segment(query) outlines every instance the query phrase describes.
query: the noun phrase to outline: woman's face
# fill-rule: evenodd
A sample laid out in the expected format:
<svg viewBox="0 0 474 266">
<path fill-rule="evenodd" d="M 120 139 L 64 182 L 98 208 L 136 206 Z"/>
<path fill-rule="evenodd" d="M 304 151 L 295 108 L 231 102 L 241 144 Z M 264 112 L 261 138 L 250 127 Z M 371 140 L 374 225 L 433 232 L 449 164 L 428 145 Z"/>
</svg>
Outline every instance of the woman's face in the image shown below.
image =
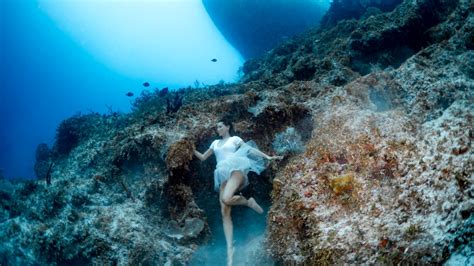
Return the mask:
<svg viewBox="0 0 474 266">
<path fill-rule="evenodd" d="M 224 136 L 229 132 L 229 130 L 230 126 L 225 126 L 223 122 L 218 122 L 217 125 L 217 131 L 218 135 L 223 137 Z"/>
</svg>

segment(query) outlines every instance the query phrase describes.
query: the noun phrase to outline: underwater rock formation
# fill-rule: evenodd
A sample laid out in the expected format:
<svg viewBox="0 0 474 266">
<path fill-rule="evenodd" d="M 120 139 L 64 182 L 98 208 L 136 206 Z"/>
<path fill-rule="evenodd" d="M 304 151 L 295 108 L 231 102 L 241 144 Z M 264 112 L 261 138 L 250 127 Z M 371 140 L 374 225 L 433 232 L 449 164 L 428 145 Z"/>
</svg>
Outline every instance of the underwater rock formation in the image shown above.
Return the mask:
<svg viewBox="0 0 474 266">
<path fill-rule="evenodd" d="M 332 1 L 329 9 L 322 19 L 321 22 L 321 27 L 326 28 L 333 26 L 339 21 L 343 20 L 352 19 L 358 19 L 362 17 L 366 18 L 370 16 L 379 14 L 383 12 L 387 12 L 391 11 L 398 5 L 403 1 L 401 0 L 335 0 Z"/>
<path fill-rule="evenodd" d="M 232 1 L 210 0 L 203 0 L 202 3 L 213 22 L 218 29 L 223 35 L 239 52 L 245 59 L 252 58 L 262 54 L 271 49 L 283 39 L 300 33 L 312 26 L 316 26 L 323 15 L 328 4 L 326 1 L 298 1 L 276 0 L 269 1 L 247 0 Z"/>
<path fill-rule="evenodd" d="M 389 13 L 379 13 L 356 20 L 339 21 L 335 26 L 316 30 L 275 48 L 262 58 L 249 61 L 244 66 L 245 75 L 241 83 L 210 86 L 200 89 L 182 89 L 182 104 L 176 112 L 167 112 L 166 100 L 156 92 L 137 97 L 132 114 L 76 115 L 59 125 L 52 155 L 55 161 L 50 186 L 40 180 L 12 183 L 0 178 L 0 265 L 40 264 L 120 264 L 183 265 L 190 262 L 195 251 L 216 236 L 210 225 L 220 216 L 217 194 L 213 190 L 212 177 L 215 161 L 198 162 L 192 155 L 192 149 L 205 150 L 216 137 L 215 125 L 221 114 L 233 115 L 236 134 L 246 140 L 254 140 L 262 151 L 272 154 L 278 149 L 288 156 L 280 162 L 270 164 L 260 177 L 250 176 L 250 185 L 246 191 L 269 208 L 266 238 L 256 237 L 241 252 L 253 253 L 254 261 L 271 266 L 270 257 L 283 264 L 393 264 L 404 263 L 438 264 L 448 261 L 462 262 L 467 254 L 472 254 L 474 193 L 473 180 L 474 98 L 473 5 L 468 1 L 406 0 Z M 39 151 L 39 162 L 48 159 Z M 240 223 L 236 207 L 235 223 Z M 294 142 L 285 147 L 286 140 Z"/>
<path fill-rule="evenodd" d="M 37 178 L 39 179 L 46 178 L 48 175 L 50 171 L 50 166 L 52 166 L 51 161 L 50 163 L 51 157 L 51 152 L 49 148 L 46 143 L 42 143 L 37 146 L 35 158 L 36 162 L 34 166 L 34 170 Z"/>
<path fill-rule="evenodd" d="M 432 28 L 426 37 L 432 40 L 434 33 L 438 34 L 445 29 L 457 29 L 435 43 L 428 45 L 402 63 L 399 67 L 376 71 L 340 86 L 320 90 L 321 83 L 309 82 L 291 82 L 289 87 L 304 83 L 307 91 L 319 92 L 316 97 L 304 102 L 313 113 L 314 123 L 313 137 L 307 145 L 305 153 L 293 158 L 276 177 L 272 194 L 273 203 L 269 216 L 269 244 L 274 255 L 288 263 L 388 263 L 440 263 L 446 260 L 453 251 L 465 245 L 472 250 L 473 193 L 473 130 L 474 108 L 473 93 L 474 85 L 472 73 L 467 70 L 472 68 L 474 54 L 469 47 L 472 40 L 474 21 L 468 1 L 460 1 L 456 8 L 446 12 L 446 20 Z M 375 18 L 359 22 L 363 27 L 379 19 Z M 398 8 L 407 10 L 408 1 Z M 398 14 L 397 8 L 391 14 Z"/>
<path fill-rule="evenodd" d="M 317 29 L 303 36 L 294 39 L 274 49 L 262 58 L 246 61 L 243 70 L 245 74 L 243 81 L 247 82 L 255 80 L 259 80 L 275 86 L 281 86 L 295 80 L 314 81 L 321 84 L 341 86 L 353 80 L 361 75 L 389 67 L 397 68 L 408 58 L 434 42 L 439 42 L 449 39 L 451 33 L 446 31 L 438 32 L 436 25 L 451 16 L 457 1 L 425 0 L 421 1 L 406 1 L 401 4 L 392 12 L 375 15 L 363 20 L 343 20 L 333 27 L 325 29 Z M 455 15 L 452 20 L 461 19 L 467 15 L 465 9 L 464 14 Z M 459 21 L 454 21 L 447 27 L 460 27 Z"/>
</svg>

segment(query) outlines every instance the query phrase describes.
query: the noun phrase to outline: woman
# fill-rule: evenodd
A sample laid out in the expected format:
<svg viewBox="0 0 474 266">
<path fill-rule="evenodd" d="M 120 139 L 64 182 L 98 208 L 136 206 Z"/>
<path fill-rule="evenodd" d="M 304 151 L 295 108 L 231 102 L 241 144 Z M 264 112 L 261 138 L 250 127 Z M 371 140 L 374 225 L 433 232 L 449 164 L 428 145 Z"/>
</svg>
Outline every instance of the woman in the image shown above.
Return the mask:
<svg viewBox="0 0 474 266">
<path fill-rule="evenodd" d="M 268 160 L 281 159 L 281 156 L 270 156 L 258 150 L 254 142 L 250 141 L 246 143 L 238 136 L 231 136 L 233 129 L 231 121 L 227 119 L 222 119 L 217 125 L 217 132 L 222 139 L 213 141 L 208 150 L 203 154 L 194 149 L 194 154 L 202 161 L 206 160 L 210 155 L 215 154 L 217 163 L 214 173 L 214 186 L 216 191 L 219 191 L 219 196 L 225 236 L 227 244 L 227 264 L 232 266 L 233 252 L 233 226 L 231 218 L 231 207 L 238 205 L 246 206 L 261 214 L 263 210 L 253 197 L 248 199 L 240 195 L 234 194 L 248 185 L 248 179 L 247 175 L 250 170 L 258 174 L 265 169 L 265 163 L 264 158 Z"/>
</svg>

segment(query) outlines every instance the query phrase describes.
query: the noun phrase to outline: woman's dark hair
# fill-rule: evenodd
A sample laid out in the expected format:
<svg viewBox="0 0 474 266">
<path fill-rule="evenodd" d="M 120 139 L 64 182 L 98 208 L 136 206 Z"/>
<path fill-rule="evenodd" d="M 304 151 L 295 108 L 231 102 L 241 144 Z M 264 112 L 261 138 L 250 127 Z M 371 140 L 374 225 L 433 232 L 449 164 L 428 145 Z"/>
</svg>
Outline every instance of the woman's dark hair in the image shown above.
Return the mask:
<svg viewBox="0 0 474 266">
<path fill-rule="evenodd" d="M 218 122 L 222 122 L 225 126 L 229 126 L 229 133 L 231 136 L 235 133 L 232 121 L 234 120 L 230 117 L 231 116 L 226 115 L 222 117 L 221 117 Z"/>
</svg>

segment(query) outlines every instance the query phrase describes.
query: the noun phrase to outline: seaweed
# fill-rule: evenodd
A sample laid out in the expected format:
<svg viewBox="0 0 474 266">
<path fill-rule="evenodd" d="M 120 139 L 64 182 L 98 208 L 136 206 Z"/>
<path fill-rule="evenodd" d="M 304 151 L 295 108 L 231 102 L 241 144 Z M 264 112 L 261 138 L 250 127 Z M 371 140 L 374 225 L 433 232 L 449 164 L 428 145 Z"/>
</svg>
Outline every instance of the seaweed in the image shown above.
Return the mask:
<svg viewBox="0 0 474 266">
<path fill-rule="evenodd" d="M 79 144 L 80 140 L 84 138 L 84 132 L 83 128 L 86 123 L 86 117 L 80 114 L 76 115 L 61 122 L 61 123 L 57 129 L 56 135 L 56 139 L 53 150 L 54 150 L 54 155 L 58 156 L 70 154 L 68 153 Z"/>
<path fill-rule="evenodd" d="M 166 113 L 168 114 L 177 112 L 180 108 L 182 105 L 182 101 L 184 97 L 184 93 L 180 92 L 177 93 L 176 92 L 174 97 L 171 102 L 168 97 L 166 100 L 167 104 L 167 106 Z"/>
<path fill-rule="evenodd" d="M 45 178 L 47 185 L 50 185 L 51 183 L 51 171 L 54 164 L 54 162 L 51 162 L 47 172 L 45 176 Z"/>
</svg>

